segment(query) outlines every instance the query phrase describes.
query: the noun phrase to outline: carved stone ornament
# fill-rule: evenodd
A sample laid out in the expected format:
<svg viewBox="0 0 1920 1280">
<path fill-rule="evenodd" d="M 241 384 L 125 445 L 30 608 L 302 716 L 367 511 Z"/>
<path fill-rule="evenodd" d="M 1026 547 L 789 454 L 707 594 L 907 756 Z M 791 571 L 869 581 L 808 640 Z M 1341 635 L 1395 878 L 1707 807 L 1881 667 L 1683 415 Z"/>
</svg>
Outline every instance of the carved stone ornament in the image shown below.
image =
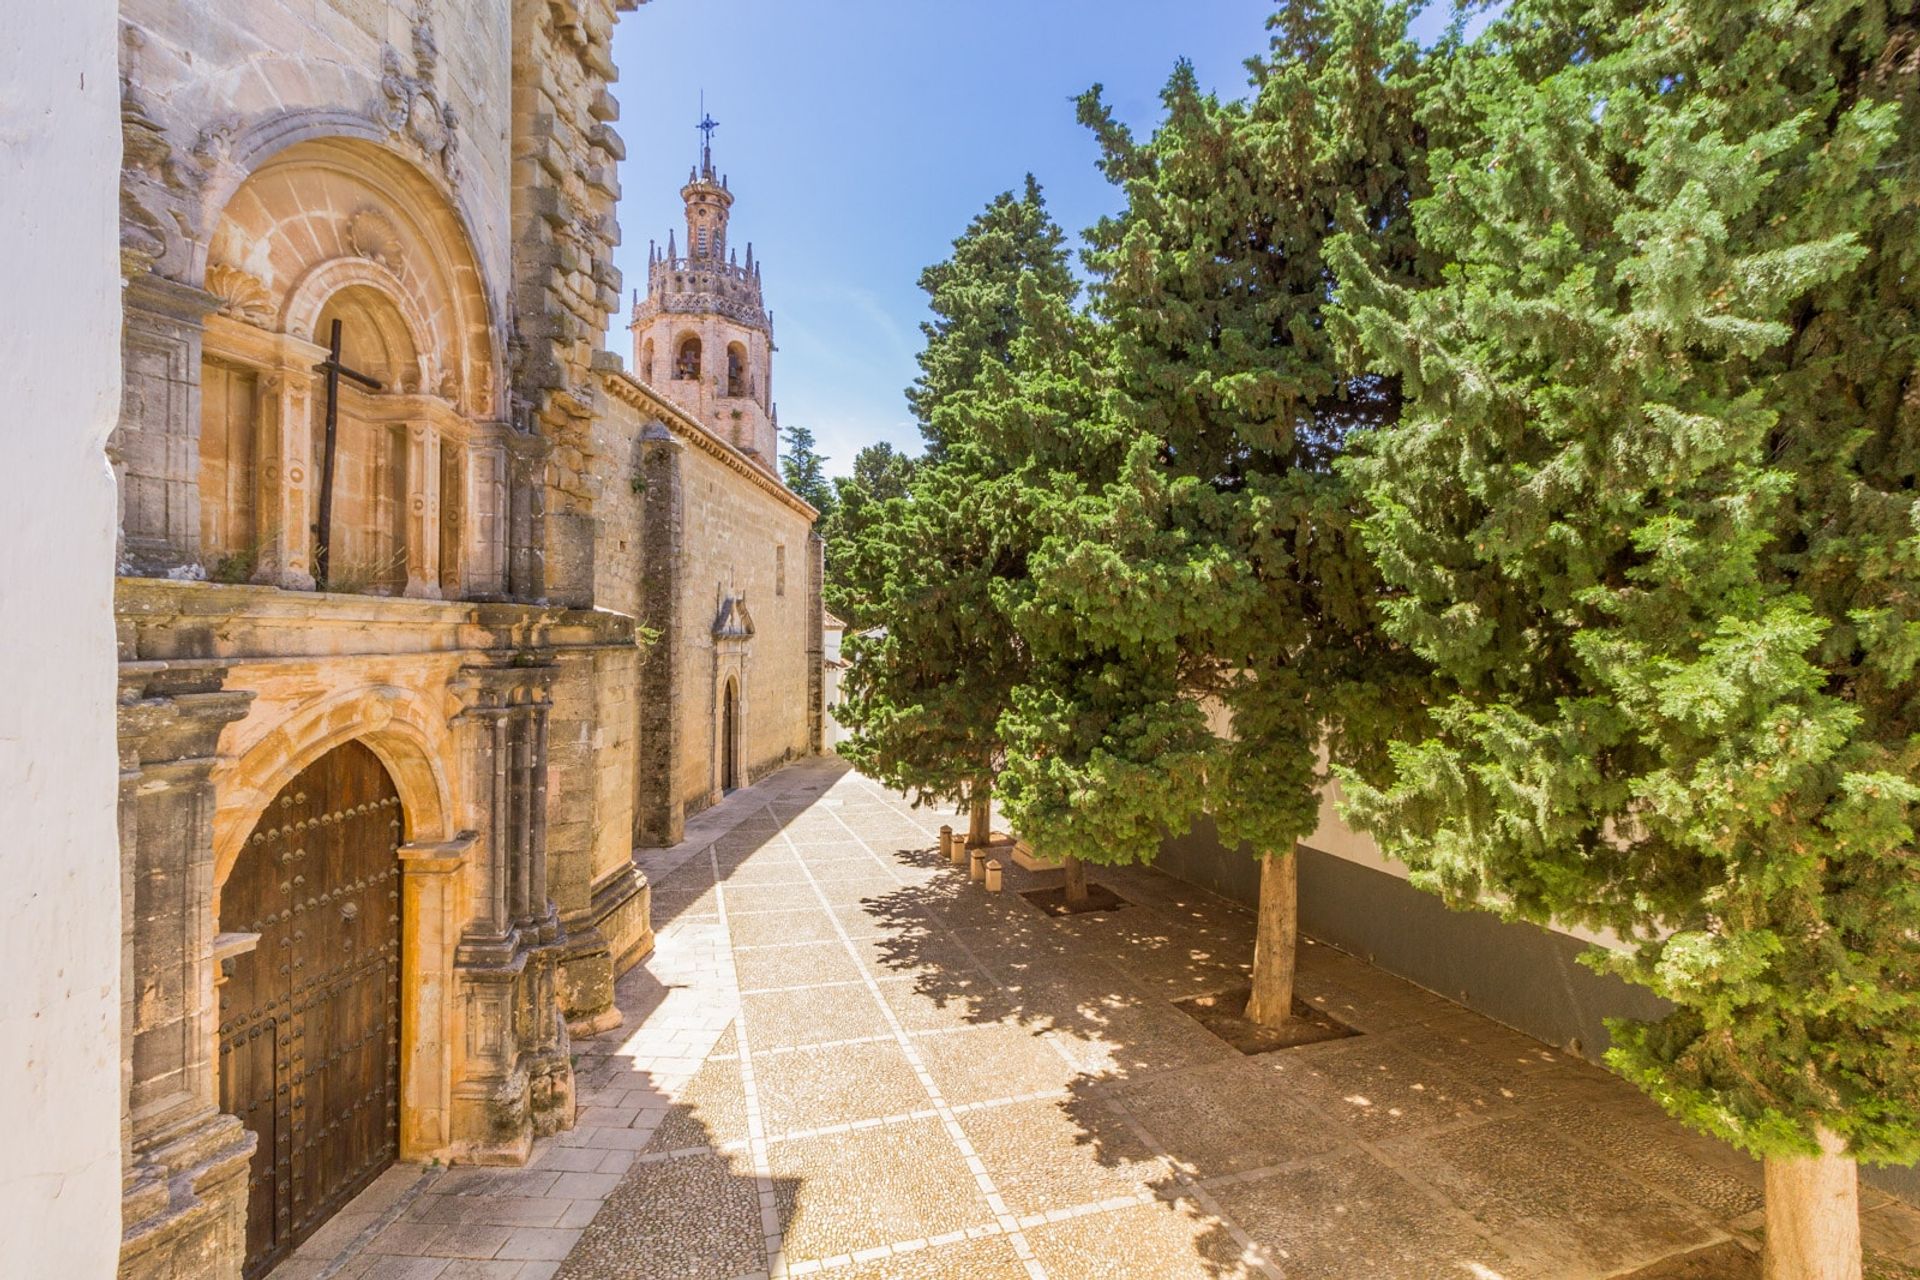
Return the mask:
<svg viewBox="0 0 1920 1280">
<path fill-rule="evenodd" d="M 184 162 L 155 106 L 137 84 L 136 67 L 146 38 L 134 27 L 124 28 L 123 74 L 120 83 L 122 107 L 121 234 L 123 268 L 130 270 L 152 266 L 188 233 L 188 203 L 205 181 L 205 174 L 195 165 Z"/>
<path fill-rule="evenodd" d="M 220 299 L 220 311 L 234 318 L 254 325 L 269 325 L 273 318 L 274 310 L 270 296 L 264 284 L 256 277 L 238 268 L 222 264 L 213 264 L 206 269 L 205 288 Z"/>
<path fill-rule="evenodd" d="M 381 212 L 372 208 L 362 208 L 349 217 L 345 231 L 346 241 L 358 256 L 375 261 L 391 269 L 397 269 L 401 256 L 401 246 L 398 234 L 390 220 Z"/>
<path fill-rule="evenodd" d="M 429 3 L 421 3 L 411 32 L 413 72 L 409 73 L 403 53 L 389 45 L 382 52 L 382 101 L 374 115 L 396 137 L 406 136 L 431 161 L 437 162 L 451 183 L 459 180 L 457 164 L 459 115 L 451 103 L 446 101 L 434 80 L 440 57 Z"/>
</svg>

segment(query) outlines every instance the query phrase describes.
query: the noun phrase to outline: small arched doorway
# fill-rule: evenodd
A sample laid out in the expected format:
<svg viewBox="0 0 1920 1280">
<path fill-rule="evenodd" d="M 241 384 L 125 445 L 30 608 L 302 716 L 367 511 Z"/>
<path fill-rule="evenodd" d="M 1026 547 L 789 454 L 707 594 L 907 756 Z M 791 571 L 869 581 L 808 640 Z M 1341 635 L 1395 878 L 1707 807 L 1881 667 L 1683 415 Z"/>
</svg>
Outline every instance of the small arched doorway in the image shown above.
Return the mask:
<svg viewBox="0 0 1920 1280">
<path fill-rule="evenodd" d="M 738 767 L 738 737 L 739 717 L 737 684 L 729 678 L 724 689 L 721 732 L 721 787 L 724 792 L 731 792 L 740 786 Z"/>
<path fill-rule="evenodd" d="M 400 797 L 386 768 L 368 747 L 352 741 L 327 752 L 288 783 L 263 811 L 221 892 L 220 931 L 259 936 L 254 949 L 233 959 L 220 989 L 219 1062 L 221 1108 L 241 1118 L 259 1139 L 250 1171 L 245 1276 L 264 1275 L 395 1160 L 398 1154 L 401 885 L 397 853 L 404 827 Z"/>
</svg>

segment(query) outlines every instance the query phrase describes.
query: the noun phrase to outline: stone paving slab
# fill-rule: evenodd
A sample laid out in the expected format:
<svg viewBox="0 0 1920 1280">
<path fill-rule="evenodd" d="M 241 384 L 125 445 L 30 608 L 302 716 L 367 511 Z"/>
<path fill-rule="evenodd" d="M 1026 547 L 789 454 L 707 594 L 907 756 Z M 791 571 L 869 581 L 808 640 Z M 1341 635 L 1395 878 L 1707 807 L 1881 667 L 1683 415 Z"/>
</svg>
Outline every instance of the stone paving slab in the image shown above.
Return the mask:
<svg viewBox="0 0 1920 1280">
<path fill-rule="evenodd" d="M 1599 1280 L 1718 1241 L 1754 1242 L 1760 1221 L 1757 1167 L 1721 1145 L 1678 1128 L 1623 1082 L 1325 946 L 1302 946 L 1299 994 L 1362 1035 L 1246 1059 L 1173 1008 L 1172 1000 L 1245 983 L 1254 928 L 1247 910 L 1144 868 L 1094 872 L 1132 906 L 1090 918 L 1051 920 L 1018 896 L 1060 877 L 1006 866 L 1006 891 L 991 896 L 933 851 L 941 814 L 909 804 L 830 760 L 794 766 L 694 817 L 683 845 L 636 855 L 653 884 L 657 952 L 618 983 L 621 1028 L 575 1045 L 579 1125 L 539 1144 L 527 1170 L 395 1168 L 271 1277 L 443 1280 L 731 1280 L 818 1275 L 847 1280 L 1177 1280 L 1181 1277 L 1350 1277 L 1355 1280 Z M 1920 1212 L 1866 1191 L 1862 1224 L 1870 1249 L 1920 1266 Z"/>
</svg>

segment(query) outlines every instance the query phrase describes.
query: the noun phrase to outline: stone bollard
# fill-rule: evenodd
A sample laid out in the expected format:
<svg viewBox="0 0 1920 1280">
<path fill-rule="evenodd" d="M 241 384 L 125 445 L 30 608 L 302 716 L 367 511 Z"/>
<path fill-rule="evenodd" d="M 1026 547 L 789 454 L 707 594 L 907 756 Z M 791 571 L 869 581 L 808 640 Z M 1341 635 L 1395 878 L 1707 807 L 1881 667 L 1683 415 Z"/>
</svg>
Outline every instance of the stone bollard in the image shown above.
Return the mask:
<svg viewBox="0 0 1920 1280">
<path fill-rule="evenodd" d="M 949 856 L 949 861 L 956 867 L 966 867 L 968 858 L 968 849 L 964 837 L 957 834 L 952 838 Z"/>
<path fill-rule="evenodd" d="M 942 825 L 939 829 L 939 850 L 943 860 L 953 861 L 953 828 L 949 825 Z"/>
<path fill-rule="evenodd" d="M 985 887 L 988 892 L 997 893 L 1001 892 L 1003 883 L 1002 874 L 1002 866 L 998 859 L 988 861 L 985 865 Z"/>
<path fill-rule="evenodd" d="M 986 853 L 984 848 L 976 848 L 971 851 L 970 866 L 970 881 L 979 882 L 985 878 Z"/>
</svg>

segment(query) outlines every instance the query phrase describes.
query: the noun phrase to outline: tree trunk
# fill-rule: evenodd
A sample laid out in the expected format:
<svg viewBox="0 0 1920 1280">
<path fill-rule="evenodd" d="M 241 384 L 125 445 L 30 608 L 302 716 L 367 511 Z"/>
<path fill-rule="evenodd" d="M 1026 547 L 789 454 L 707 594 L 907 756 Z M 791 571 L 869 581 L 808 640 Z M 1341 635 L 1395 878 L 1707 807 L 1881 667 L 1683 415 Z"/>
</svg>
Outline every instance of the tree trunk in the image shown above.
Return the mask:
<svg viewBox="0 0 1920 1280">
<path fill-rule="evenodd" d="M 986 779 L 977 779 L 970 792 L 970 820 L 966 844 L 969 849 L 986 846 L 991 843 L 991 781 Z"/>
<path fill-rule="evenodd" d="M 1824 1128 L 1817 1132 L 1823 1153 L 1804 1157 L 1769 1157 L 1764 1160 L 1765 1206 L 1764 1280 L 1860 1280 L 1863 1272 L 1859 1220 L 1857 1164 L 1846 1155 L 1844 1140 Z"/>
<path fill-rule="evenodd" d="M 1252 988 L 1245 1015 L 1250 1022 L 1267 1027 L 1280 1027 L 1291 1017 L 1295 977 L 1297 936 L 1297 857 L 1290 851 L 1283 853 L 1268 853 L 1262 860 Z"/>
<path fill-rule="evenodd" d="M 1069 855 L 1062 858 L 1065 871 L 1065 901 L 1069 910 L 1076 910 L 1085 906 L 1089 900 L 1086 865 L 1076 857 Z"/>
</svg>

